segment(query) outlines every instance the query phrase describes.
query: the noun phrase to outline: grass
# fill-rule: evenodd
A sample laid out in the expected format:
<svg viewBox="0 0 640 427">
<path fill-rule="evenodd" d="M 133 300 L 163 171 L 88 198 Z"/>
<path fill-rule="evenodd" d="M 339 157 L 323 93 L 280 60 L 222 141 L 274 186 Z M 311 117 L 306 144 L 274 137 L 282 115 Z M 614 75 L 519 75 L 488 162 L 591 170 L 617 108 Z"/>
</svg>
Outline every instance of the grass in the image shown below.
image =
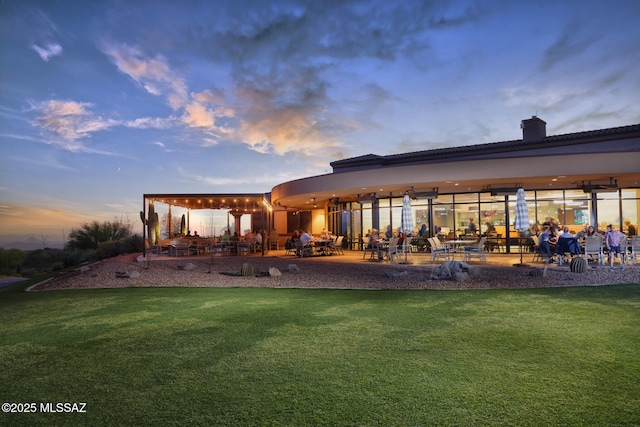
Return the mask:
<svg viewBox="0 0 640 427">
<path fill-rule="evenodd" d="M 0 290 L 0 401 L 7 402 L 87 402 L 86 413 L 0 413 L 0 425 L 367 425 L 482 425 L 575 425 L 601 426 L 640 425 L 640 285 L 528 290 L 454 291 L 360 291 L 301 289 L 140 288 L 23 293 L 20 285 Z"/>
</svg>

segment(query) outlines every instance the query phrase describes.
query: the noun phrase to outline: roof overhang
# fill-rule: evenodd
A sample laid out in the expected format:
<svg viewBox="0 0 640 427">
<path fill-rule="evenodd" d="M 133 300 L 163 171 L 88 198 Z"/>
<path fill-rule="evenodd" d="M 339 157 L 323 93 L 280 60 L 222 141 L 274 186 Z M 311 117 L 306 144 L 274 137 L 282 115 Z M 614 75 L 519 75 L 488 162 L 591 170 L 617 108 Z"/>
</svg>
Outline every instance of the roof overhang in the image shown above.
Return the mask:
<svg viewBox="0 0 640 427">
<path fill-rule="evenodd" d="M 189 209 L 203 209 L 244 210 L 248 211 L 265 207 L 270 209 L 270 193 L 206 193 L 190 194 L 170 193 L 168 194 L 144 194 L 143 197 L 145 201 L 164 203 L 170 206 L 174 206 Z"/>
</svg>

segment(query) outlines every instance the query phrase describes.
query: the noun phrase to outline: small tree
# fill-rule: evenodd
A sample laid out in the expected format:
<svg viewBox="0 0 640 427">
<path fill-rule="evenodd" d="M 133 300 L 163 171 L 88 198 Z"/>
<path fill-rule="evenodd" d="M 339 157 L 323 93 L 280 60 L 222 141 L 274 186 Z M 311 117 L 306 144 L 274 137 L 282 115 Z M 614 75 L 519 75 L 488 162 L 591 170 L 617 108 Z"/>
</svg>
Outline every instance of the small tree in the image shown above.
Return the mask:
<svg viewBox="0 0 640 427">
<path fill-rule="evenodd" d="M 69 235 L 69 240 L 66 245 L 66 248 L 73 249 L 97 249 L 103 243 L 113 241 L 118 241 L 132 235 L 132 229 L 131 224 L 125 223 L 121 220 L 107 221 L 101 223 L 95 221 L 85 224 L 78 229 L 72 229 Z"/>
</svg>

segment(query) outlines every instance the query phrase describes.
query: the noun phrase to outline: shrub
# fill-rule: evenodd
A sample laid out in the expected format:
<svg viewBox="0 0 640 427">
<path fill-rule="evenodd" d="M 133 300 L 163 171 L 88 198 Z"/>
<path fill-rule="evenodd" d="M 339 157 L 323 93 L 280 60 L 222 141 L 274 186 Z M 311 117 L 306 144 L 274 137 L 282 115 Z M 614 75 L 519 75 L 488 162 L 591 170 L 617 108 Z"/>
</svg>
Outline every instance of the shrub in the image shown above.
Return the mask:
<svg viewBox="0 0 640 427">
<path fill-rule="evenodd" d="M 119 220 L 115 221 L 106 221 L 102 223 L 95 221 L 83 225 L 78 229 L 72 229 L 69 235 L 69 240 L 67 244 L 67 248 L 74 249 L 98 249 L 103 243 L 122 240 L 132 235 L 132 225 Z"/>
<path fill-rule="evenodd" d="M 0 275 L 17 276 L 21 275 L 21 267 L 23 262 L 27 255 L 27 251 L 16 249 L 8 249 L 0 248 Z"/>
</svg>

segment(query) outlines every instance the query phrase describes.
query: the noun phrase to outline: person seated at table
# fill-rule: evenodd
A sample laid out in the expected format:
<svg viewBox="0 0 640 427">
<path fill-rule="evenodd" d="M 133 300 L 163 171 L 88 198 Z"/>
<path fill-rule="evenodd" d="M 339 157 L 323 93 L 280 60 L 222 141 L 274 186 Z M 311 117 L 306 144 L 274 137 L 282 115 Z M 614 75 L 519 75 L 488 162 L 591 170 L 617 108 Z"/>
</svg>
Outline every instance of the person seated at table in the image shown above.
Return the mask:
<svg viewBox="0 0 640 427">
<path fill-rule="evenodd" d="M 496 234 L 497 232 L 495 226 L 490 222 L 486 222 L 486 229 L 484 233 L 482 235 L 483 237 L 488 236 L 491 234 Z"/>
<path fill-rule="evenodd" d="M 558 230 L 559 225 L 554 222 L 551 221 L 543 223 L 543 231 L 545 226 L 547 227 L 547 233 L 550 237 L 548 239 L 552 254 L 553 252 L 554 254 L 557 242 L 558 236 L 559 235 Z"/>
<path fill-rule="evenodd" d="M 565 225 L 562 229 L 562 233 L 559 237 L 567 238 L 571 238 L 575 237 L 574 235 L 570 233 L 569 227 Z"/>
<path fill-rule="evenodd" d="M 541 256 L 544 260 L 546 264 L 552 256 L 552 252 L 550 242 L 551 237 L 550 232 L 550 225 L 543 225 L 542 230 L 539 236 L 539 249 Z"/>
<path fill-rule="evenodd" d="M 370 249 L 375 249 L 379 247 L 382 240 L 381 239 L 379 233 L 377 229 L 372 229 L 369 234 L 368 237 L 367 248 Z M 382 252 L 378 252 L 378 260 L 382 260 L 383 256 Z"/>
<path fill-rule="evenodd" d="M 392 225 L 387 225 L 385 233 L 385 238 L 387 239 L 391 239 L 393 236 L 393 230 L 391 226 Z"/>
<path fill-rule="evenodd" d="M 612 224 L 607 225 L 607 231 L 604 236 L 605 243 L 607 247 L 609 252 L 609 256 L 610 264 L 609 270 L 613 271 L 613 261 L 614 257 L 619 259 L 620 269 L 624 269 L 624 263 L 623 259 L 621 255 L 621 244 L 622 240 L 625 236 L 624 234 L 614 228 Z"/>
<path fill-rule="evenodd" d="M 637 235 L 637 230 L 635 226 L 636 225 L 631 224 L 631 221 L 626 219 L 624 224 L 627 230 L 627 235 L 629 236 L 633 236 Z"/>
<path fill-rule="evenodd" d="M 314 239 L 309 233 L 308 230 L 303 230 L 303 231 L 300 237 L 300 240 L 303 246 L 308 246 L 312 241 L 313 243 Z"/>
<path fill-rule="evenodd" d="M 587 228 L 586 237 L 595 237 L 600 236 L 600 235 L 595 227 L 591 225 L 590 224 Z"/>
<path fill-rule="evenodd" d="M 423 223 L 421 227 L 418 232 L 418 236 L 424 236 L 426 233 L 427 228 L 426 224 Z"/>
<path fill-rule="evenodd" d="M 254 235 L 257 246 L 260 248 L 262 247 L 263 238 L 262 233 L 262 229 L 259 229 Z"/>
<path fill-rule="evenodd" d="M 562 231 L 564 232 L 558 237 L 557 252 L 557 256 L 564 256 L 566 252 L 572 255 L 581 254 L 581 250 L 576 237 L 570 233 L 568 226 L 564 226 Z"/>
<path fill-rule="evenodd" d="M 576 233 L 575 237 L 579 239 L 582 239 L 587 236 L 587 231 L 589 226 L 588 224 L 584 224 L 583 228 L 577 233 Z"/>
<path fill-rule="evenodd" d="M 327 231 L 326 228 L 323 228 L 320 234 L 320 238 L 324 240 L 328 240 L 330 237 L 330 232 Z"/>
</svg>

